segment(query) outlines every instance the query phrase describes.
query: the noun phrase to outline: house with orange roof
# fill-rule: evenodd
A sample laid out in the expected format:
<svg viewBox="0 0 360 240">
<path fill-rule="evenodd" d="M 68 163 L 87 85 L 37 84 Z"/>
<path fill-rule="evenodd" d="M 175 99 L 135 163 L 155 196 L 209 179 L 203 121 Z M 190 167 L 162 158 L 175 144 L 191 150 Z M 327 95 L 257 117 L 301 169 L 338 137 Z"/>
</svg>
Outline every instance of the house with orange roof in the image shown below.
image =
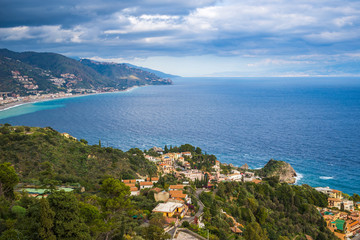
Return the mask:
<svg viewBox="0 0 360 240">
<path fill-rule="evenodd" d="M 339 209 L 341 208 L 341 204 L 342 200 L 337 198 L 330 198 L 329 196 L 328 201 L 328 206 L 330 207 L 334 207 Z"/>
<path fill-rule="evenodd" d="M 262 182 L 262 180 L 258 179 L 253 179 L 252 182 L 255 182 L 253 183 L 258 184 Z"/>
<path fill-rule="evenodd" d="M 184 185 L 170 185 L 169 188 L 170 192 L 172 190 L 183 190 L 184 189 Z"/>
<path fill-rule="evenodd" d="M 132 193 L 129 195 L 133 196 L 136 196 L 140 194 L 140 192 L 137 187 L 130 187 L 130 191 Z"/>
<path fill-rule="evenodd" d="M 160 180 L 159 179 L 158 177 L 153 177 L 149 178 L 149 177 L 145 180 L 149 182 L 150 182 L 150 181 L 154 183 L 156 183 Z"/>
<path fill-rule="evenodd" d="M 187 198 L 187 194 L 184 194 L 182 190 L 170 190 L 169 193 L 171 198 L 178 198 L 183 199 Z"/>
<path fill-rule="evenodd" d="M 355 221 L 350 219 L 346 221 L 347 229 L 346 237 L 347 235 L 347 237 L 351 237 L 355 235 L 359 230 L 360 232 L 360 223 L 357 221 Z"/>
<path fill-rule="evenodd" d="M 125 183 L 125 185 L 131 188 L 131 187 L 135 187 L 135 183 Z"/>
<path fill-rule="evenodd" d="M 140 189 L 151 188 L 153 187 L 153 183 L 151 182 L 140 182 Z"/>
<path fill-rule="evenodd" d="M 185 169 L 191 169 L 191 164 L 187 161 L 185 161 L 184 164 Z"/>
<path fill-rule="evenodd" d="M 136 179 L 130 179 L 128 180 L 123 180 L 123 183 L 136 183 Z"/>
<path fill-rule="evenodd" d="M 343 198 L 342 193 L 342 192 L 338 190 L 334 190 L 334 189 L 329 193 L 329 197 L 332 198 L 341 199 Z"/>
<path fill-rule="evenodd" d="M 184 163 L 185 160 L 184 157 L 179 157 L 177 160 L 182 163 Z"/>
</svg>

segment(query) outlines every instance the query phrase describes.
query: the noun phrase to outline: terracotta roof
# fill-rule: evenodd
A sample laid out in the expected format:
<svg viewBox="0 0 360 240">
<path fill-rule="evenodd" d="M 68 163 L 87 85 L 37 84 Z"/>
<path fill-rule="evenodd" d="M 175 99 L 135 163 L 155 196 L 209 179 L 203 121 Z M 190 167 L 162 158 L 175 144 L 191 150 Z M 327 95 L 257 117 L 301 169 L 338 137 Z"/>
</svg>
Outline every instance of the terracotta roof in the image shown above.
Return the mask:
<svg viewBox="0 0 360 240">
<path fill-rule="evenodd" d="M 188 195 L 184 194 L 182 194 L 184 193 L 180 190 L 173 190 L 169 192 L 171 197 L 174 198 L 184 198 Z"/>
<path fill-rule="evenodd" d="M 342 200 L 341 199 L 333 198 L 328 198 L 328 201 L 341 202 Z"/>
<path fill-rule="evenodd" d="M 332 192 L 337 193 L 341 192 L 342 191 L 336 190 L 332 190 Z"/>
<path fill-rule="evenodd" d="M 169 189 L 183 189 L 184 187 L 184 185 L 170 185 Z"/>
<path fill-rule="evenodd" d="M 157 181 L 160 179 L 157 177 L 153 177 L 152 176 L 151 181 Z M 147 178 L 146 181 L 150 181 L 150 178 Z"/>
<path fill-rule="evenodd" d="M 170 201 L 171 202 L 176 201 L 174 202 L 179 202 L 184 203 L 185 201 L 183 199 L 179 198 L 172 198 L 167 201 L 169 202 Z"/>
<path fill-rule="evenodd" d="M 258 184 L 262 182 L 262 180 L 257 179 L 253 179 L 252 182 L 255 182 L 253 183 Z"/>
<path fill-rule="evenodd" d="M 351 228 L 352 227 L 360 223 L 357 221 L 353 221 L 352 223 L 348 224 Z"/>
<path fill-rule="evenodd" d="M 135 187 L 135 183 L 125 183 L 126 186 L 131 187 Z"/>
<path fill-rule="evenodd" d="M 128 180 L 123 180 L 124 183 L 136 183 L 136 179 L 130 179 Z"/>
<path fill-rule="evenodd" d="M 131 192 L 136 191 L 138 191 L 138 188 L 136 187 L 131 187 L 130 190 Z"/>
<path fill-rule="evenodd" d="M 140 182 L 140 186 L 146 186 L 153 185 L 153 183 L 151 182 Z"/>
</svg>

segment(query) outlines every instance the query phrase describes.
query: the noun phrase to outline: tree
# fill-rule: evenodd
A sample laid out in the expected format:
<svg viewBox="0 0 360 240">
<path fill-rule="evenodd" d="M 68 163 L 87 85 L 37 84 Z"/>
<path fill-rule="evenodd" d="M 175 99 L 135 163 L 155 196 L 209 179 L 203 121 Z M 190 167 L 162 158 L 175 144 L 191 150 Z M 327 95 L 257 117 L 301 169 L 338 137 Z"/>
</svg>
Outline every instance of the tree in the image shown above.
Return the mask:
<svg viewBox="0 0 360 240">
<path fill-rule="evenodd" d="M 11 164 L 7 162 L 7 163 L 0 164 L 0 197 L 3 196 L 7 198 L 12 199 L 14 198 L 14 194 L 13 190 L 16 185 L 19 181 L 19 179 L 15 171 L 15 170 Z"/>
<path fill-rule="evenodd" d="M 51 208 L 55 213 L 54 220 L 54 225 L 53 229 L 57 239 L 82 239 L 80 240 L 90 239 L 89 228 L 85 225 L 80 217 L 78 202 L 74 194 L 72 193 L 67 193 L 62 190 L 51 193 L 48 198 L 49 204 Z"/>
<path fill-rule="evenodd" d="M 201 153 L 202 155 L 202 151 L 201 148 L 197 147 L 195 151 L 196 153 L 200 155 Z"/>
<path fill-rule="evenodd" d="M 47 240 L 56 240 L 56 238 L 53 231 L 54 223 L 55 212 L 51 209 L 48 201 L 44 198 L 43 197 L 40 201 L 40 223 L 39 234 L 42 239 Z"/>
<path fill-rule="evenodd" d="M 171 237 L 169 234 L 164 232 L 163 228 L 155 225 L 151 225 L 148 227 L 146 227 L 142 229 L 142 235 L 144 239 L 151 240 L 163 240 L 170 239 Z"/>
<path fill-rule="evenodd" d="M 19 231 L 15 229 L 10 229 L 5 231 L 1 234 L 0 239 L 1 240 L 12 240 L 12 239 L 16 240 L 20 240 L 25 239 L 22 233 Z"/>
<path fill-rule="evenodd" d="M 123 229 L 124 225 L 123 226 L 124 218 L 124 214 L 131 209 L 130 192 L 130 188 L 123 183 L 117 179 L 109 178 L 104 180 L 100 190 L 101 191 L 101 195 L 98 200 L 100 207 L 101 205 L 102 217 L 103 220 L 98 222 L 100 228 L 104 239 L 111 239 L 115 236 L 122 238 L 120 235 L 124 233 Z"/>
<path fill-rule="evenodd" d="M 360 202 L 360 196 L 358 194 L 354 193 L 351 198 L 352 201 L 356 202 Z"/>
<path fill-rule="evenodd" d="M 256 222 L 251 222 L 253 223 L 248 224 L 245 229 L 244 234 L 245 239 L 250 240 L 267 240 L 269 239 L 267 235 L 266 230 L 262 229 L 258 223 Z"/>
</svg>

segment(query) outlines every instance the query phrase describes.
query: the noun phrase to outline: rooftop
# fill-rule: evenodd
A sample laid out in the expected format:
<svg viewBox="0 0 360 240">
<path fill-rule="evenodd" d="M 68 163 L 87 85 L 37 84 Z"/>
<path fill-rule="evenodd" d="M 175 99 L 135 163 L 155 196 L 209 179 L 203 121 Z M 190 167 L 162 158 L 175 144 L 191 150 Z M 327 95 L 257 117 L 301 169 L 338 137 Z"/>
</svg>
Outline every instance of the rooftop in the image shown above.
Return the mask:
<svg viewBox="0 0 360 240">
<path fill-rule="evenodd" d="M 183 204 L 175 202 L 167 202 L 165 203 L 159 203 L 153 210 L 153 212 L 163 212 L 170 213 L 175 211 L 177 207 L 178 208 L 179 208 L 183 206 Z"/>
<path fill-rule="evenodd" d="M 153 185 L 153 183 L 151 182 L 140 182 L 140 186 L 146 186 Z"/>
<path fill-rule="evenodd" d="M 170 185 L 169 189 L 183 189 L 184 187 L 184 185 Z"/>
</svg>

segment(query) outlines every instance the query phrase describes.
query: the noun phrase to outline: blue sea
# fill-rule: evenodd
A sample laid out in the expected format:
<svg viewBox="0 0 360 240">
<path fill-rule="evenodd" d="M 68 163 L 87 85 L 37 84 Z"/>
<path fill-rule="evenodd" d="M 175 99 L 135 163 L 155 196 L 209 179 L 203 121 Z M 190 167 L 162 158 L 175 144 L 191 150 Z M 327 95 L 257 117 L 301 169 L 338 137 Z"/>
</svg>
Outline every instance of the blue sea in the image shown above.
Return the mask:
<svg viewBox="0 0 360 240">
<path fill-rule="evenodd" d="M 171 86 L 148 86 L 134 89 L 127 92 L 111 93 L 56 100 L 24 105 L 0 112 L 0 123 L 45 127 L 50 126 L 60 132 L 66 132 L 79 139 L 86 139 L 91 144 L 98 144 L 100 139 L 103 145 L 119 148 L 125 151 L 131 148 L 149 149 L 154 146 L 190 144 L 198 146 L 208 153 L 215 154 L 221 162 L 230 163 L 240 166 L 246 163 L 252 168 L 261 168 L 272 158 L 289 162 L 299 174 L 298 184 L 308 184 L 314 187 L 327 186 L 349 193 L 360 193 L 360 79 L 352 78 L 176 78 Z"/>
</svg>

